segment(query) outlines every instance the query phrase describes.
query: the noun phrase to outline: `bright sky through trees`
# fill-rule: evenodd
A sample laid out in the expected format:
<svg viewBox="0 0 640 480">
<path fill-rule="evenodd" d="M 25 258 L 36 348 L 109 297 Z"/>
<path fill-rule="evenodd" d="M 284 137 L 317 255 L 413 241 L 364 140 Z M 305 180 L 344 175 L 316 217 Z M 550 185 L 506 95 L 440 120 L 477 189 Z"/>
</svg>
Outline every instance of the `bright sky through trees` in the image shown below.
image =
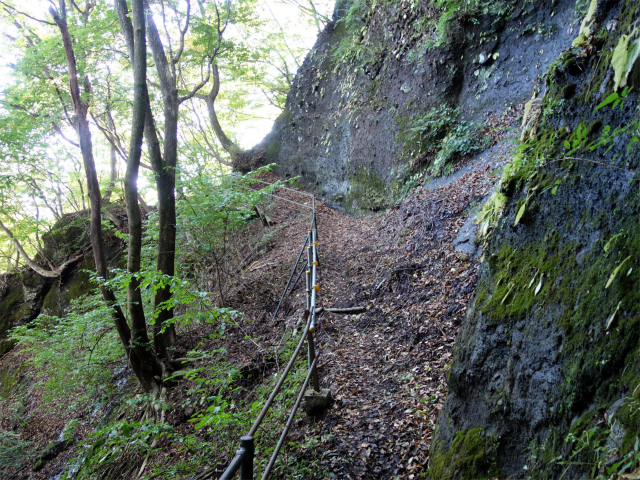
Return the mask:
<svg viewBox="0 0 640 480">
<path fill-rule="evenodd" d="M 184 42 L 185 53 L 177 67 L 176 86 L 181 97 L 206 78 L 208 82 L 192 97 L 186 97 L 179 112 L 177 167 L 183 180 L 197 171 L 211 171 L 230 164 L 230 158 L 241 149 L 255 145 L 267 134 L 281 110 L 295 73 L 334 8 L 331 0 L 191 0 L 189 8 L 187 0 L 150 0 L 151 11 L 170 56 L 179 49 L 181 32 L 188 17 L 190 22 Z M 61 8 L 58 1 L 34 0 L 30 1 L 0 0 L 0 218 L 31 253 L 39 250 L 40 237 L 56 219 L 64 214 L 88 208 L 84 171 L 69 89 L 67 65 L 60 35 L 50 11 Z M 107 201 L 115 188 L 114 201 L 122 200 L 122 181 L 130 131 L 131 102 L 133 87 L 129 53 L 111 0 L 87 0 L 80 2 L 68 2 L 69 28 L 78 66 L 78 80 L 87 109 L 87 117 L 101 190 Z M 156 126 L 162 135 L 163 116 L 161 87 L 149 47 L 147 81 L 153 108 L 157 110 Z M 138 182 L 141 200 L 154 205 L 157 199 L 147 151 L 143 149 L 142 168 Z M 21 260 L 6 232 L 0 232 L 0 271 Z M 223 41 L 213 63 L 206 61 L 216 44 L 216 12 L 233 16 L 224 30 Z"/>
<path fill-rule="evenodd" d="M 318 35 L 318 30 L 313 18 L 301 11 L 298 5 L 308 8 L 307 0 L 258 0 L 257 11 L 265 23 L 259 32 L 240 31 L 232 25 L 228 32 L 231 37 L 240 37 L 251 38 L 256 42 L 260 42 L 264 35 L 284 32 L 293 49 L 289 49 L 287 45 L 282 45 L 284 54 L 295 50 L 297 61 L 301 63 L 304 57 L 304 53 L 312 47 Z M 248 96 L 257 104 L 265 103 L 251 112 L 245 112 L 252 117 L 229 128 L 237 138 L 239 145 L 245 148 L 249 148 L 259 142 L 269 131 L 280 110 L 265 102 L 263 92 L 253 91 Z M 11 66 L 16 60 L 8 46 L 16 32 L 4 31 L 0 37 L 0 90 L 4 87 L 11 72 Z M 20 11 L 40 20 L 51 21 L 47 10 L 50 2 L 43 0 L 32 0 L 28 2 L 20 2 Z M 313 5 L 321 16 L 331 18 L 334 1 L 330 0 L 316 0 Z M 0 17 L 7 13 L 0 4 Z M 272 67 L 271 74 L 278 75 L 276 70 Z"/>
</svg>

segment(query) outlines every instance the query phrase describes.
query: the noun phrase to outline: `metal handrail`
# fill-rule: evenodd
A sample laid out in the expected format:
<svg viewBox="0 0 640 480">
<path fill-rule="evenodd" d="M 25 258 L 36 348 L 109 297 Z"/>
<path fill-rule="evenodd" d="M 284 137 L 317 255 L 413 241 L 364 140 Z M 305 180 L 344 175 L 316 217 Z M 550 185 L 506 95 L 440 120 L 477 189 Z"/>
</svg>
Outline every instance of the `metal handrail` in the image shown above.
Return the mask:
<svg viewBox="0 0 640 480">
<path fill-rule="evenodd" d="M 297 205 L 311 210 L 314 211 L 314 207 L 313 205 L 311 206 L 294 201 L 271 193 L 271 197 L 280 199 L 281 200 L 289 202 Z M 236 185 L 237 187 L 242 188 L 246 190 L 249 190 L 256 191 L 252 189 L 243 185 Z M 282 187 L 275 187 L 278 188 L 284 188 Z"/>
<path fill-rule="evenodd" d="M 247 434 L 249 436 L 254 436 L 272 404 L 275 397 L 279 392 L 299 353 L 306 338 L 306 335 L 309 330 L 310 324 L 308 320 L 307 325 L 299 343 L 282 375 L 260 413 L 254 422 L 251 428 Z M 309 318 L 308 312 L 305 312 L 306 320 Z"/>
<path fill-rule="evenodd" d="M 299 407 L 309 382 L 315 369 L 317 358 L 313 360 L 313 361 L 295 403 L 284 429 L 276 446 L 268 464 L 262 476 L 262 480 L 266 480 L 274 464 L 278 454 L 285 440 L 297 411 Z"/>
<path fill-rule="evenodd" d="M 313 198 L 315 198 L 315 195 L 304 192 L 287 187 L 283 186 L 279 186 L 276 188 L 279 188 L 303 195 Z M 274 184 L 265 181 L 259 180 L 256 182 L 268 185 L 272 185 Z"/>
<path fill-rule="evenodd" d="M 308 241 L 308 238 L 307 238 L 301 249 L 297 259 L 292 269 L 291 273 L 284 291 L 282 295 L 275 311 L 272 317 L 271 321 L 275 320 L 281 306 L 282 302 L 287 295 L 287 292 L 292 279 L 294 275 Z"/>
<path fill-rule="evenodd" d="M 306 308 L 303 317 L 305 328 L 300 340 L 286 367 L 257 418 L 246 435 L 241 437 L 241 446 L 219 480 L 231 480 L 239 469 L 241 480 L 254 480 L 253 460 L 255 453 L 254 437 L 293 366 L 306 339 L 308 347 L 308 372 L 287 422 L 261 479 L 266 480 L 274 465 L 278 454 L 284 442 L 305 393 L 307 386 L 311 381 L 316 392 L 320 390 L 313 334 L 315 327 L 317 294 L 319 290 L 317 282 L 317 268 L 319 264 L 317 248 L 318 242 L 315 203 L 315 195 L 308 194 L 285 187 L 276 187 L 312 197 L 312 207 L 272 194 L 272 197 L 298 205 L 312 210 L 310 227 L 301 250 L 293 267 L 286 286 L 271 320 L 276 318 L 284 298 L 294 290 L 306 267 L 307 299 Z M 306 247 L 307 259 L 290 290 L 288 290 Z M 264 184 L 273 185 L 267 182 L 259 181 Z M 248 187 L 237 185 L 242 188 L 249 189 Z"/>
</svg>

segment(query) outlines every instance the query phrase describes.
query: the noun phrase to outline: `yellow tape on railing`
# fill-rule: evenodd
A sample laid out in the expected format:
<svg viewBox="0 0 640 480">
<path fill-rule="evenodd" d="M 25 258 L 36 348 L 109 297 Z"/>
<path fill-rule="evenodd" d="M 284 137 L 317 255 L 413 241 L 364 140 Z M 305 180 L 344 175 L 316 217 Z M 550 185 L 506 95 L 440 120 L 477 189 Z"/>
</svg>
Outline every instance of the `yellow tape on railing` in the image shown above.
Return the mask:
<svg viewBox="0 0 640 480">
<path fill-rule="evenodd" d="M 318 292 L 320 288 L 319 285 L 314 285 L 312 288 L 316 290 L 316 292 Z"/>
</svg>

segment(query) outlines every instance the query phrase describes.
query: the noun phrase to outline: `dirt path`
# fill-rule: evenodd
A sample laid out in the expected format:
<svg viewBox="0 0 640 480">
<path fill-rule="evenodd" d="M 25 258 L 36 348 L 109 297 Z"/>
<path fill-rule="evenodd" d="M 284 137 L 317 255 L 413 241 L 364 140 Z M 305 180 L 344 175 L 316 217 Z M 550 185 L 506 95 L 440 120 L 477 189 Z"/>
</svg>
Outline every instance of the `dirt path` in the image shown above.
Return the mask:
<svg viewBox="0 0 640 480">
<path fill-rule="evenodd" d="M 454 340 L 476 280 L 479 260 L 454 250 L 453 241 L 474 208 L 491 189 L 497 178 L 494 173 L 504 158 L 498 150 L 492 159 L 433 189 L 417 189 L 402 205 L 378 217 L 353 218 L 318 203 L 320 269 L 319 274 L 319 307 L 366 306 L 366 312 L 358 315 L 323 314 L 317 323 L 316 347 L 319 353 L 321 386 L 330 388 L 336 401 L 323 418 L 313 421 L 299 420 L 287 440 L 295 444 L 296 457 L 303 451 L 307 461 L 320 462 L 330 477 L 297 472 L 295 464 L 290 467 L 306 480 L 331 478 L 350 479 L 373 479 L 418 478 L 427 466 L 429 445 L 438 413 L 446 394 L 446 374 L 451 363 Z M 271 210 L 276 225 L 266 228 L 256 223 L 249 238 L 259 239 L 249 246 L 240 238 L 233 246 L 242 262 L 227 296 L 228 306 L 242 311 L 250 321 L 241 326 L 229 328 L 224 339 L 205 341 L 201 348 L 225 347 L 231 360 L 256 370 L 256 378 L 275 373 L 281 366 L 269 362 L 269 351 L 281 347 L 282 332 L 293 327 L 304 307 L 304 278 L 286 301 L 274 323 L 271 319 L 309 224 L 309 213 L 283 201 Z M 43 447 L 59 433 L 72 414 L 65 410 L 64 416 L 34 416 L 23 428 L 25 437 Z M 177 431 L 188 435 L 192 430 L 185 386 L 169 390 L 172 408 L 166 419 Z M 47 478 L 60 471 L 76 451 L 69 449 L 37 473 L 24 469 L 22 478 Z M 210 333 L 201 326 L 182 332 L 180 348 L 185 353 Z M 154 465 L 189 459 L 168 443 L 153 458 Z M 256 385 L 249 383 L 236 393 L 250 396 Z M 30 409 L 36 413 L 39 400 L 29 396 Z M 280 195 L 300 201 L 296 193 L 281 191 Z M 80 440 L 86 437 L 91 423 L 85 422 Z"/>
<path fill-rule="evenodd" d="M 336 402 L 323 419 L 296 432 L 300 440 L 313 436 L 319 444 L 314 453 L 336 478 L 365 479 L 417 478 L 427 465 L 429 444 L 437 416 L 446 394 L 445 378 L 452 359 L 453 343 L 477 277 L 478 259 L 454 250 L 453 242 L 474 206 L 487 195 L 496 179 L 494 173 L 501 159 L 499 154 L 492 161 L 444 186 L 432 190 L 418 189 L 402 206 L 374 219 L 356 219 L 321 208 L 319 217 L 321 306 L 330 307 L 366 306 L 368 310 L 360 315 L 323 314 L 317 338 L 321 361 L 321 384 L 330 387 Z"/>
</svg>

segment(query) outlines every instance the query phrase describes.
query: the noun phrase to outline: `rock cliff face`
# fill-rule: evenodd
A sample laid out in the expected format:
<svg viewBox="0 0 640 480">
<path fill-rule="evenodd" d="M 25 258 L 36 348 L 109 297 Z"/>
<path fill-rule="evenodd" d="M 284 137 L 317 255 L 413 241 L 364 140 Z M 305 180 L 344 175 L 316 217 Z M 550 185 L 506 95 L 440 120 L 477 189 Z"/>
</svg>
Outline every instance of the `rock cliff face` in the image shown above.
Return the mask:
<svg viewBox="0 0 640 480">
<path fill-rule="evenodd" d="M 637 92 L 620 87 L 614 95 L 616 79 L 625 79 L 636 88 L 640 65 L 632 44 L 637 38 L 640 7 L 636 1 L 599 2 L 589 23 L 592 27 L 556 59 L 545 78 L 548 86 L 533 128 L 503 174 L 501 189 L 492 200 L 504 204 L 504 212 L 485 251 L 485 260 L 473 303 L 457 340 L 454 362 L 449 378 L 450 392 L 439 422 L 439 434 L 431 446 L 431 478 L 591 478 L 627 456 L 633 458 L 634 445 L 640 433 L 639 281 L 640 237 L 640 194 L 638 134 L 640 118 Z M 624 55 L 626 67 L 618 59 Z"/>
<path fill-rule="evenodd" d="M 521 105 L 539 85 L 538 80 L 561 51 L 569 46 L 576 35 L 578 14 L 573 0 L 474 2 L 483 6 L 460 16 L 442 32 L 434 2 L 422 0 L 380 1 L 372 8 L 365 7 L 371 2 L 357 1 L 338 2 L 333 23 L 329 24 L 300 69 L 287 100 L 285 111 L 277 121 L 271 133 L 256 150 L 262 154 L 261 163 L 278 163 L 278 174 L 300 177 L 301 182 L 325 197 L 338 201 L 347 209 L 376 209 L 390 202 L 409 178 L 425 165 L 415 158 L 423 151 L 412 136 L 416 119 L 425 118 L 443 108 L 460 109 L 461 118 L 481 120 L 488 114 L 500 114 L 511 106 Z M 463 5 L 455 5 L 456 11 L 462 11 Z"/>
<path fill-rule="evenodd" d="M 312 189 L 351 208 L 378 208 L 420 168 L 421 146 L 409 144 L 420 120 L 444 105 L 460 109 L 464 118 L 478 121 L 525 103 L 522 137 L 495 193 L 478 217 L 491 233 L 485 249 L 482 273 L 459 337 L 449 379 L 450 390 L 430 452 L 430 478 L 590 478 L 610 467 L 620 470 L 626 461 L 640 461 L 634 449 L 640 430 L 640 293 L 640 178 L 638 87 L 640 83 L 640 4 L 632 0 L 533 2 L 474 2 L 484 7 L 450 21 L 444 44 L 438 47 L 433 18 L 445 18 L 448 5 L 463 8 L 462 2 L 411 1 L 377 2 L 375 9 L 360 8 L 364 3 L 339 2 L 335 23 L 328 26 L 302 67 L 275 128 L 254 153 L 264 163 L 276 162 L 284 176 L 295 176 Z M 348 60 L 338 58 L 346 51 Z"/>
<path fill-rule="evenodd" d="M 95 270 L 95 263 L 89 245 L 87 211 L 64 216 L 47 234 L 43 235 L 44 253 L 54 264 L 61 264 L 74 254 L 83 253 L 75 264 L 70 265 L 57 280 L 42 277 L 29 269 L 22 270 L 5 274 L 0 277 L 0 356 L 7 352 L 14 344 L 5 338 L 11 328 L 31 322 L 40 314 L 63 316 L 68 310 L 71 301 L 89 292 L 92 288 L 89 274 L 84 270 Z M 107 258 L 113 266 L 122 262 L 122 241 L 113 236 L 106 234 L 105 239 L 105 250 Z M 114 219 L 116 214 L 110 214 Z"/>
</svg>

